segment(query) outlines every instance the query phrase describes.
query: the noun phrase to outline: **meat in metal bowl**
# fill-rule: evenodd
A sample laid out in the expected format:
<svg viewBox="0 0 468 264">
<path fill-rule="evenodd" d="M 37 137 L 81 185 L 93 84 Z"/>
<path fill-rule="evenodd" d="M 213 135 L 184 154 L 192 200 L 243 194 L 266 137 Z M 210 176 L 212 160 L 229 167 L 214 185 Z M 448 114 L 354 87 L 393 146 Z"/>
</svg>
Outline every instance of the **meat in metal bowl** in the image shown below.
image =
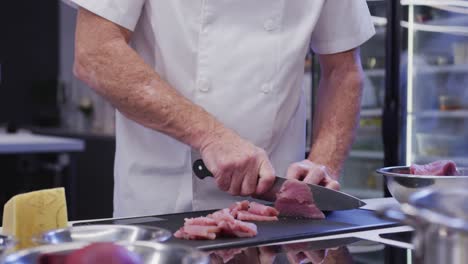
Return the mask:
<svg viewBox="0 0 468 264">
<path fill-rule="evenodd" d="M 34 242 L 41 244 L 57 244 L 67 242 L 107 242 L 124 241 L 128 242 L 141 241 L 145 241 L 162 242 L 168 240 L 171 236 L 171 232 L 165 229 L 147 226 L 125 225 L 83 225 L 81 226 L 75 226 L 67 228 L 48 231 L 34 238 Z"/>
<path fill-rule="evenodd" d="M 430 188 L 452 189 L 456 187 L 468 187 L 468 168 L 457 168 L 459 176 L 443 176 L 421 175 L 411 175 L 409 166 L 395 166 L 393 167 L 386 167 L 377 170 L 377 173 L 385 175 L 387 187 L 394 198 L 401 203 L 407 203 L 412 194 L 425 189 Z"/>
<path fill-rule="evenodd" d="M 168 264 L 176 263 L 193 264 L 208 264 L 208 257 L 203 253 L 193 248 L 180 245 L 170 244 L 163 244 L 154 242 L 140 241 L 134 242 L 115 242 L 119 245 L 122 246 L 139 257 L 142 263 L 147 264 L 157 264 L 161 263 Z M 88 242 L 73 242 L 69 243 L 66 243 L 50 245 L 45 245 L 28 249 L 15 252 L 0 259 L 0 263 L 5 264 L 30 264 L 37 263 L 42 255 L 47 254 L 52 254 L 65 255 L 82 248 L 91 244 Z"/>
</svg>

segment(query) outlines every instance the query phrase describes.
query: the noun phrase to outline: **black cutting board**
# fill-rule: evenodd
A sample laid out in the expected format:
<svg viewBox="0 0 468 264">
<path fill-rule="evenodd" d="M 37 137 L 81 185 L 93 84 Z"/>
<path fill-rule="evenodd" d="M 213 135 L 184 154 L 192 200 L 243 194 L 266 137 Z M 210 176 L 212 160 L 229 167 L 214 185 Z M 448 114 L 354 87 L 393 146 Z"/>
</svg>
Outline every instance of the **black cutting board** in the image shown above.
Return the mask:
<svg viewBox="0 0 468 264">
<path fill-rule="evenodd" d="M 301 239 L 360 231 L 391 227 L 400 225 L 399 223 L 381 219 L 375 216 L 373 211 L 358 209 L 353 210 L 326 212 L 326 219 L 319 220 L 303 219 L 299 219 L 287 217 L 280 217 L 279 221 L 271 222 L 254 222 L 258 228 L 258 235 L 252 238 L 218 238 L 214 240 L 182 240 L 172 237 L 167 243 L 174 243 L 183 244 L 205 250 L 210 250 L 237 247 L 245 247 Z M 193 212 L 143 217 L 130 218 L 86 223 L 81 223 L 78 225 L 89 224 L 129 224 L 153 226 L 167 229 L 174 233 L 178 229 L 183 226 L 184 218 L 188 218 L 201 216 L 205 216 L 214 211 L 199 211 Z"/>
</svg>

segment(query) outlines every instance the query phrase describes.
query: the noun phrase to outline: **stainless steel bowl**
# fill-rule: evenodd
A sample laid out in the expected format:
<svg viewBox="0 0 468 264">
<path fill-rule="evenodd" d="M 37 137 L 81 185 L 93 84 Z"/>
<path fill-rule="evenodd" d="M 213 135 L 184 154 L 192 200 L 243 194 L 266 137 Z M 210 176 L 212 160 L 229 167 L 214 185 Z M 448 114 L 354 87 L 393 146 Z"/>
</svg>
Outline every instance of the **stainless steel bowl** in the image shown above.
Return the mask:
<svg viewBox="0 0 468 264">
<path fill-rule="evenodd" d="M 387 182 L 387 187 L 394 198 L 401 203 L 406 203 L 409 201 L 409 197 L 414 193 L 421 190 L 429 188 L 436 188 L 449 189 L 462 186 L 468 187 L 468 168 L 457 168 L 460 175 L 467 175 L 465 176 L 449 176 L 413 175 L 409 173 L 409 166 L 396 166 L 394 167 L 386 167 L 377 170 L 377 173 L 384 175 Z"/>
<path fill-rule="evenodd" d="M 12 237 L 11 236 L 1 235 L 0 233 L 0 256 L 16 244 L 16 240 Z"/>
<path fill-rule="evenodd" d="M 187 264 L 208 264 L 208 257 L 203 253 L 193 248 L 179 245 L 169 244 L 164 244 L 153 242 L 137 241 L 135 242 L 116 242 L 116 244 L 123 246 L 128 250 L 132 252 L 139 257 L 143 264 L 157 264 L 161 263 L 168 264 L 178 264 L 182 263 Z M 67 254 L 91 244 L 88 242 L 73 242 L 71 243 L 67 243 L 52 245 L 46 245 L 16 252 L 6 256 L 4 259 L 0 259 L 0 263 L 5 264 L 21 264 L 38 263 L 39 259 L 41 255 L 54 253 L 59 254 Z"/>
<path fill-rule="evenodd" d="M 124 241 L 128 242 L 139 241 L 147 241 L 162 242 L 167 240 L 171 237 L 171 233 L 167 230 L 155 227 L 128 225 L 84 225 L 82 226 L 76 226 L 67 228 L 48 231 L 34 238 L 34 242 L 41 244 L 57 244 L 67 242 L 107 242 Z"/>
</svg>

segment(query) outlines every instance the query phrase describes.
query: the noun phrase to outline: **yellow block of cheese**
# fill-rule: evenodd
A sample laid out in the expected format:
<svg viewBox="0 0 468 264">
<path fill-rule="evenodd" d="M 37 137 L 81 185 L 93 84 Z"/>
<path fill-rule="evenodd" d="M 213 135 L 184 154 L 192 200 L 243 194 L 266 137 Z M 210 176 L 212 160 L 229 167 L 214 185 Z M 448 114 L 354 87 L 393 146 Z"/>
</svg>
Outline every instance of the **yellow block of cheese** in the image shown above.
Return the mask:
<svg viewBox="0 0 468 264">
<path fill-rule="evenodd" d="M 14 236 L 18 242 L 18 249 L 33 246 L 32 237 L 40 234 L 48 230 L 67 227 L 67 209 L 64 188 L 54 188 L 26 193 L 17 195 L 11 198 L 4 206 L 3 221 L 3 233 Z"/>
</svg>

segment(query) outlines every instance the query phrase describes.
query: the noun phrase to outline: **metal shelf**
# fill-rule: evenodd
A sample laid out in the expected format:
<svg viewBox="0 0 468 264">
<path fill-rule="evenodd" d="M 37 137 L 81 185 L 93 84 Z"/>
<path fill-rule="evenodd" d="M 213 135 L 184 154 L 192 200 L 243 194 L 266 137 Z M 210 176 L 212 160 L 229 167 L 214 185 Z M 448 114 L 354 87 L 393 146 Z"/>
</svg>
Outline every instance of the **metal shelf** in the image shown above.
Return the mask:
<svg viewBox="0 0 468 264">
<path fill-rule="evenodd" d="M 352 188 L 348 188 L 344 187 L 341 191 L 349 194 L 356 197 L 361 199 L 378 198 L 384 197 L 384 195 L 383 191 L 379 190 L 371 189 Z"/>
<path fill-rule="evenodd" d="M 384 154 L 383 151 L 375 151 L 357 150 L 351 150 L 349 156 L 355 158 L 374 159 L 382 159 L 384 158 Z"/>
<path fill-rule="evenodd" d="M 363 71 L 367 77 L 384 77 L 385 75 L 385 69 L 367 69 Z"/>
<path fill-rule="evenodd" d="M 407 114 L 412 115 L 410 116 L 421 118 L 419 117 L 430 118 L 468 118 L 468 110 L 452 110 L 448 111 L 432 110 L 426 110 L 428 111 L 412 112 Z"/>
<path fill-rule="evenodd" d="M 421 66 L 415 65 L 414 68 L 414 74 L 425 74 L 446 73 L 463 73 L 467 74 L 468 72 L 468 65 L 466 64 L 451 64 L 447 65 L 441 65 L 425 66 Z"/>
</svg>

